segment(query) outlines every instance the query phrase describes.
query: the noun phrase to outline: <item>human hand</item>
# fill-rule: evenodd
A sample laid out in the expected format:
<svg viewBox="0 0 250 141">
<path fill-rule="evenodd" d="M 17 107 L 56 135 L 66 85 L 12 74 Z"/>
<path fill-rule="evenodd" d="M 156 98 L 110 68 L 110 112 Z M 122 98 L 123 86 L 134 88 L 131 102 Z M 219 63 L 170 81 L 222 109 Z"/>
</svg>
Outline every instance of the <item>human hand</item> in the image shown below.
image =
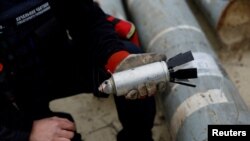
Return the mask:
<svg viewBox="0 0 250 141">
<path fill-rule="evenodd" d="M 69 141 L 73 138 L 74 134 L 74 132 L 76 129 L 74 123 L 68 120 L 68 119 L 56 117 L 50 117 L 52 118 L 47 118 L 39 120 L 34 121 L 33 124 L 32 130 L 30 136 L 29 141 Z"/>
<path fill-rule="evenodd" d="M 155 62 L 160 61 L 166 61 L 166 57 L 164 54 L 148 53 L 145 53 L 141 54 L 131 54 L 124 59 L 117 65 L 115 71 L 113 72 L 119 72 L 128 69 Z M 130 90 L 125 96 L 125 98 L 130 99 L 140 99 L 151 96 L 155 95 L 159 90 L 164 90 L 166 87 L 166 83 L 164 82 L 157 83 L 153 82 L 148 82 L 150 83 L 140 84 L 137 88 L 137 89 Z"/>
</svg>

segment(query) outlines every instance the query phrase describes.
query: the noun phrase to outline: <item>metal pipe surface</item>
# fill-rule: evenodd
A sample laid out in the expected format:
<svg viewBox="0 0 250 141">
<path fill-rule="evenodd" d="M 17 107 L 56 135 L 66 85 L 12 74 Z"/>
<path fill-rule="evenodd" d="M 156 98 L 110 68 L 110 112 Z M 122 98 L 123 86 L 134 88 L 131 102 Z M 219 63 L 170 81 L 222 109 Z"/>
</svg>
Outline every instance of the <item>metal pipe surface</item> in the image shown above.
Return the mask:
<svg viewBox="0 0 250 141">
<path fill-rule="evenodd" d="M 120 19 L 125 19 L 123 20 L 127 19 L 127 17 L 125 13 L 125 11 L 122 4 L 120 0 L 95 0 L 93 1 L 97 2 L 104 12 L 113 16 Z"/>
<path fill-rule="evenodd" d="M 189 68 L 193 67 L 198 69 L 198 79 L 192 80 L 191 83 L 196 84 L 196 88 L 188 87 L 177 84 L 170 84 L 170 89 L 161 95 L 164 106 L 164 111 L 171 136 L 173 141 L 207 141 L 207 130 L 209 124 L 250 124 L 250 114 L 247 105 L 245 104 L 236 88 L 223 69 L 217 56 L 190 10 L 185 0 L 126 0 L 127 7 L 137 27 L 141 39 L 140 39 L 146 52 L 165 53 L 168 58 L 181 52 L 185 52 L 189 50 L 193 51 L 194 61 L 193 61 L 182 66 L 179 68 Z"/>
<path fill-rule="evenodd" d="M 195 0 L 194 2 L 197 4 L 200 9 L 206 16 L 208 20 L 215 29 L 216 29 L 219 36 L 222 42 L 223 43 L 227 46 L 231 48 L 243 48 L 243 46 L 249 46 L 250 36 L 250 1 L 248 0 Z"/>
</svg>

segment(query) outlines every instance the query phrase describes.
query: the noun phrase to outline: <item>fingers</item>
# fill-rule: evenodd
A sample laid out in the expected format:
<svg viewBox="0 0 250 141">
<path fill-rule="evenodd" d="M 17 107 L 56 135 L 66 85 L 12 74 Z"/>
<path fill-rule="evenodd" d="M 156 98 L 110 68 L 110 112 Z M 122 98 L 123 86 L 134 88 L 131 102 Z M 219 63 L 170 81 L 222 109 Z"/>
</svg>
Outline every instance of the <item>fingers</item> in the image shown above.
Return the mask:
<svg viewBox="0 0 250 141">
<path fill-rule="evenodd" d="M 125 97 L 126 99 L 130 99 L 133 100 L 137 99 L 138 95 L 138 91 L 136 90 L 131 90 Z"/>
<path fill-rule="evenodd" d="M 138 86 L 138 93 L 139 93 L 138 97 L 139 99 L 143 99 L 147 97 L 154 96 L 157 92 L 157 88 L 155 83 L 154 82 L 151 82 L 141 85 Z"/>
<path fill-rule="evenodd" d="M 65 118 L 53 117 L 49 117 L 51 118 L 46 118 L 34 121 L 32 126 L 32 130 L 30 136 L 30 141 L 42 141 L 46 140 L 63 141 L 70 141 L 70 139 L 72 139 L 74 135 L 74 131 L 76 130 L 74 123 L 69 120 Z"/>
<path fill-rule="evenodd" d="M 148 95 L 147 93 L 148 96 L 152 96 L 156 94 L 157 92 L 157 87 L 155 83 L 151 82 L 150 83 L 146 83 L 146 87 L 147 91 Z"/>
<path fill-rule="evenodd" d="M 75 132 L 66 130 L 60 129 L 62 130 L 58 130 L 57 135 L 58 133 L 58 137 L 60 137 L 68 139 L 72 139 L 74 137 L 74 133 Z"/>
<path fill-rule="evenodd" d="M 75 131 L 76 129 L 75 124 L 67 119 L 66 118 L 52 117 L 52 119 L 57 121 L 58 122 L 58 126 L 62 129 L 70 131 Z"/>
<path fill-rule="evenodd" d="M 137 90 L 132 90 L 124 97 L 127 99 L 132 99 L 130 100 L 139 99 L 143 99 L 147 97 L 154 96 L 157 92 L 157 85 L 153 82 L 149 82 L 151 83 L 142 84 L 138 86 Z"/>
<path fill-rule="evenodd" d="M 57 136 L 58 137 L 60 141 L 70 141 L 70 138 L 71 140 L 74 136 L 74 131 L 76 130 L 75 125 L 74 123 L 69 120 L 65 118 L 56 117 L 52 117 L 52 121 L 53 120 L 57 121 L 58 127 L 59 127 L 56 132 Z"/>
<path fill-rule="evenodd" d="M 72 141 L 70 139 L 64 138 L 61 138 L 57 139 L 57 141 Z"/>
<path fill-rule="evenodd" d="M 161 82 L 157 84 L 157 88 L 158 92 L 162 93 L 163 92 L 167 89 L 167 83 L 165 82 Z"/>
<path fill-rule="evenodd" d="M 137 98 L 145 98 L 147 95 L 148 94 L 147 87 L 145 86 L 148 86 L 144 84 L 140 84 L 138 87 L 139 97 Z"/>
</svg>

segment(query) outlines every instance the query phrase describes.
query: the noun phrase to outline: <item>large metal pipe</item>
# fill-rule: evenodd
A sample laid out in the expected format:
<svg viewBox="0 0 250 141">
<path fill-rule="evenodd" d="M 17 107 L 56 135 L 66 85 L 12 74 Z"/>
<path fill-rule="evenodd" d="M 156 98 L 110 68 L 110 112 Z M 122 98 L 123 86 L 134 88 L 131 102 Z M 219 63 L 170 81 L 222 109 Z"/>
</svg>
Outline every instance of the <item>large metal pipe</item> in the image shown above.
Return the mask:
<svg viewBox="0 0 250 141">
<path fill-rule="evenodd" d="M 208 20 L 217 31 L 218 34 L 222 42 L 223 43 L 227 46 L 233 48 L 242 48 L 242 46 L 248 46 L 248 45 L 250 41 L 250 1 L 248 0 L 195 0 L 195 2 L 208 19 Z"/>
<path fill-rule="evenodd" d="M 218 59 L 201 28 L 191 12 L 185 0 L 126 0 L 127 7 L 137 27 L 144 48 L 146 52 L 165 53 L 169 58 L 179 53 L 191 50 L 195 60 L 187 64 L 182 66 L 182 68 L 189 67 L 193 67 L 198 68 L 198 77 L 200 78 L 190 81 L 198 86 L 195 88 L 183 86 L 176 84 L 170 84 L 170 90 L 162 94 L 162 100 L 167 123 L 172 136 L 172 140 L 177 141 L 207 141 L 207 129 L 209 124 L 245 124 L 250 122 L 250 114 L 248 108 L 235 87 L 222 68 Z"/>
<path fill-rule="evenodd" d="M 113 16 L 117 18 L 124 19 L 124 20 L 128 18 L 127 17 L 125 13 L 125 11 L 121 2 L 122 1 L 116 0 L 95 0 L 93 1 L 97 2 L 104 12 Z"/>
</svg>

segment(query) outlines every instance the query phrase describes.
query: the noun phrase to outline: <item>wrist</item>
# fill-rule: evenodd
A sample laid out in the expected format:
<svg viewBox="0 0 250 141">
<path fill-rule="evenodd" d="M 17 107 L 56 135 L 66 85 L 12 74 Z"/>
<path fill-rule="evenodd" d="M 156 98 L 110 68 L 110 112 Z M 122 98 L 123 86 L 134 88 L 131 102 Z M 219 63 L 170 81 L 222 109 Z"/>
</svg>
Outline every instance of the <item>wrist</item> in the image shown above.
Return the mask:
<svg viewBox="0 0 250 141">
<path fill-rule="evenodd" d="M 112 74 L 115 70 L 117 65 L 130 54 L 129 52 L 125 51 L 119 51 L 115 53 L 110 56 L 105 67 L 107 71 L 111 72 Z"/>
</svg>

